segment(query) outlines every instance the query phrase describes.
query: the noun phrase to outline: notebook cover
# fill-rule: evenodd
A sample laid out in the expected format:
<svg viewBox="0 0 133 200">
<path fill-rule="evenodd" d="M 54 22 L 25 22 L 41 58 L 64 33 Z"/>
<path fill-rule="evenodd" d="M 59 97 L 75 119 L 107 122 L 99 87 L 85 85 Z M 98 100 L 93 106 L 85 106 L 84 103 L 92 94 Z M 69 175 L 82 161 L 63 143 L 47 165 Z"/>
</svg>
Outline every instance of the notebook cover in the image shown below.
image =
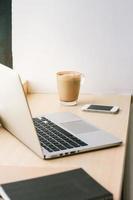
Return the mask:
<svg viewBox="0 0 133 200">
<path fill-rule="evenodd" d="M 47 176 L 32 179 L 21 181 L 5 184 L 2 185 L 2 187 L 5 192 L 11 200 L 113 200 L 113 195 L 103 187 L 90 176 L 82 169 L 80 168 L 81 169 L 77 169 L 65 172 Z"/>
</svg>

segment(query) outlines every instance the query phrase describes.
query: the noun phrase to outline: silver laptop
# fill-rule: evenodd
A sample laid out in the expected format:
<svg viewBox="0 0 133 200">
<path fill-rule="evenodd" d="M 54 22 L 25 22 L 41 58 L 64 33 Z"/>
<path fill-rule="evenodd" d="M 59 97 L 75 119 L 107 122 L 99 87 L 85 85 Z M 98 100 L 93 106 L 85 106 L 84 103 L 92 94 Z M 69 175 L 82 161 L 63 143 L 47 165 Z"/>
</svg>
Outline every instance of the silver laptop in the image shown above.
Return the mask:
<svg viewBox="0 0 133 200">
<path fill-rule="evenodd" d="M 75 115 L 69 112 L 48 114 L 40 117 L 32 118 L 29 106 L 24 93 L 21 81 L 18 75 L 15 71 L 4 66 L 0 64 L 0 117 L 3 123 L 3 126 L 11 133 L 40 157 L 44 159 L 48 159 L 70 155 L 93 150 L 98 149 L 120 145 L 122 141 L 111 134 L 104 131 Z"/>
</svg>

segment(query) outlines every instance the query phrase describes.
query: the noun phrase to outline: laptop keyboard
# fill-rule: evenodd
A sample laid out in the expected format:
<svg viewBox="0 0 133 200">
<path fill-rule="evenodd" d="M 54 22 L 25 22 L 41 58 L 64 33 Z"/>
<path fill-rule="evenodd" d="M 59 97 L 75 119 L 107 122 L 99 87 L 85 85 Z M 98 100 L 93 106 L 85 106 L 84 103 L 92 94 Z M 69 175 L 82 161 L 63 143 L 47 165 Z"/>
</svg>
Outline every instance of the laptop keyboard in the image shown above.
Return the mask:
<svg viewBox="0 0 133 200">
<path fill-rule="evenodd" d="M 42 148 L 43 146 L 47 151 L 52 152 L 63 150 L 70 149 L 83 146 L 87 146 L 87 144 L 70 133 L 57 125 L 51 121 L 44 117 L 40 118 L 42 119 L 37 118 L 33 118 L 33 122 L 37 132 Z"/>
</svg>

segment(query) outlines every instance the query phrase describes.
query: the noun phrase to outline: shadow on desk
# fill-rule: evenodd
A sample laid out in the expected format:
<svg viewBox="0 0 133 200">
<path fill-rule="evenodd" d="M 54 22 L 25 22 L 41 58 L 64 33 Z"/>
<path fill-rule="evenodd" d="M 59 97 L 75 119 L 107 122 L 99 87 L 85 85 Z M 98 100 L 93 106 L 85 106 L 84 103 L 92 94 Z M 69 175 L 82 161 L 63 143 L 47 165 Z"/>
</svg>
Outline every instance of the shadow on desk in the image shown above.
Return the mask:
<svg viewBox="0 0 133 200">
<path fill-rule="evenodd" d="M 131 110 L 129 126 L 129 132 L 127 148 L 126 160 L 125 167 L 124 181 L 123 186 L 123 196 L 122 200 L 133 200 L 133 102 L 131 105 Z"/>
</svg>

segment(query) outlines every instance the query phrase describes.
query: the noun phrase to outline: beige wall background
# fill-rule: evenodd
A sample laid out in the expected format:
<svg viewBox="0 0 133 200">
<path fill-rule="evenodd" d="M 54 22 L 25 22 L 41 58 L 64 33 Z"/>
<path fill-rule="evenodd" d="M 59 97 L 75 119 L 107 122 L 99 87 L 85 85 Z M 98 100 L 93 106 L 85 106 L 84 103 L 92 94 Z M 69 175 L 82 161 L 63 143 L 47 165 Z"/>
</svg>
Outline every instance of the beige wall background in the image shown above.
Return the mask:
<svg viewBox="0 0 133 200">
<path fill-rule="evenodd" d="M 98 92 L 109 92 L 124 93 L 133 92 L 133 80 L 132 76 L 133 72 L 133 20 L 133 14 L 132 10 L 133 4 L 133 0 L 51 0 L 19 0 L 17 1 L 13 0 L 12 10 L 12 24 L 13 28 L 12 37 L 14 67 L 24 79 L 28 79 L 31 84 L 31 88 L 32 92 L 56 92 L 56 85 L 55 72 L 61 70 L 75 70 L 83 72 L 86 76 L 85 84 L 81 87 L 81 92 L 85 93 Z"/>
</svg>

